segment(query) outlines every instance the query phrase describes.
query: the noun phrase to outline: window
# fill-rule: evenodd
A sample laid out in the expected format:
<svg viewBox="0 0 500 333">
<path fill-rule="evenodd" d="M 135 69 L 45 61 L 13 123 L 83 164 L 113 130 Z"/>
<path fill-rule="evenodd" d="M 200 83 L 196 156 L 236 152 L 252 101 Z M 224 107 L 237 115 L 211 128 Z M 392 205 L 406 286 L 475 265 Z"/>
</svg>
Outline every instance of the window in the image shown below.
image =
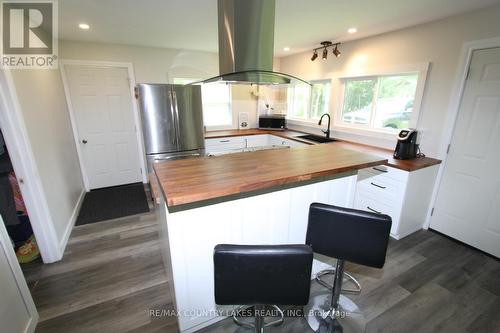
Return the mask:
<svg viewBox="0 0 500 333">
<path fill-rule="evenodd" d="M 233 122 L 233 117 L 231 105 L 231 86 L 227 84 L 217 83 L 211 83 L 209 84 L 203 84 L 202 87 L 203 112 L 204 118 L 204 125 L 208 127 L 227 126 L 232 126 Z"/>
<path fill-rule="evenodd" d="M 229 127 L 233 125 L 233 117 L 231 103 L 231 86 L 227 84 L 217 83 L 210 83 L 201 85 L 202 91 L 202 97 L 203 111 L 204 125 L 208 127 Z M 173 79 L 174 84 L 188 84 L 194 82 L 201 81 L 201 79 L 177 78 Z"/>
<path fill-rule="evenodd" d="M 330 80 L 320 80 L 316 81 L 313 81 L 311 86 L 304 84 L 298 84 L 292 87 L 288 88 L 288 108 L 290 112 L 289 117 L 301 120 L 315 120 L 320 118 L 323 113 L 328 113 L 329 100 L 331 88 Z"/>
<path fill-rule="evenodd" d="M 419 76 L 417 72 L 410 74 L 404 74 L 346 79 L 344 81 L 344 94 L 341 118 L 341 123 L 359 127 L 366 127 L 378 129 L 386 129 L 390 130 L 406 128 L 410 127 Z"/>
</svg>

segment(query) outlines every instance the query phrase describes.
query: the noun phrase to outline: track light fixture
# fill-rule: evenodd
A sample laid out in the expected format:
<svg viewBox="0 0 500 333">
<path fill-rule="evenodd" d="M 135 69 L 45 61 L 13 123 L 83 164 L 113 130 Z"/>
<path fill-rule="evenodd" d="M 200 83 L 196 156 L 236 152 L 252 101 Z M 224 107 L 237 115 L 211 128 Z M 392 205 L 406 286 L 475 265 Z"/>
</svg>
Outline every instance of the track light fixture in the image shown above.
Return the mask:
<svg viewBox="0 0 500 333">
<path fill-rule="evenodd" d="M 328 48 L 330 47 L 334 47 L 333 54 L 337 57 L 339 57 L 341 53 L 338 49 L 339 44 L 341 43 L 333 43 L 330 41 L 325 41 L 321 42 L 321 44 L 323 46 L 313 49 L 313 54 L 311 58 L 311 62 L 317 59 L 318 55 L 318 50 L 323 50 L 322 53 L 322 60 L 326 60 L 328 56 Z"/>
<path fill-rule="evenodd" d="M 334 51 L 333 49 L 333 54 L 337 57 L 339 57 L 341 53 L 338 49 L 338 45 L 336 45 Z"/>
<path fill-rule="evenodd" d="M 314 50 L 314 52 L 311 58 L 311 61 L 314 61 L 318 56 L 318 54 L 316 50 Z"/>
</svg>

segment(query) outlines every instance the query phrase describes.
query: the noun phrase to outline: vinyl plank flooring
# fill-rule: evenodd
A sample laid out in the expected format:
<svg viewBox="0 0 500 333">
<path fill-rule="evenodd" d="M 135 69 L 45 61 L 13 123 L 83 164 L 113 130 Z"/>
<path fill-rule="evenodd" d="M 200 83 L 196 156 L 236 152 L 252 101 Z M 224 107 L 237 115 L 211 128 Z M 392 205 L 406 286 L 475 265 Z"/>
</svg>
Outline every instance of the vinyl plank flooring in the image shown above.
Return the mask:
<svg viewBox="0 0 500 333">
<path fill-rule="evenodd" d="M 155 214 L 148 214 L 138 218 L 136 217 L 129 217 L 118 219 L 114 222 L 108 221 L 104 224 L 96 223 L 84 225 L 74 230 L 68 243 L 70 246 L 77 243 L 90 241 L 102 237 L 115 234 L 121 232 L 135 230 L 139 230 L 142 228 L 149 227 L 157 225 Z"/>
<path fill-rule="evenodd" d="M 469 332 L 477 332 L 500 333 L 500 299 L 497 299 L 494 304 L 493 304 L 485 311 L 481 313 L 479 317 L 467 326 Z"/>
<path fill-rule="evenodd" d="M 412 332 L 417 332 L 423 330 L 430 332 L 435 330 L 428 324 L 431 317 L 438 314 L 444 316 L 448 315 L 447 313 L 441 314 L 442 309 L 449 309 L 449 300 L 451 299 L 452 293 L 436 284 L 427 284 L 410 295 L 369 322 L 367 329 L 370 332 L 402 332 L 411 327 Z"/>
<path fill-rule="evenodd" d="M 149 309 L 162 308 L 166 308 L 171 306 L 171 299 L 168 284 L 164 283 L 154 287 L 148 288 L 128 295 L 94 305 L 79 311 L 63 315 L 53 319 L 42 322 L 37 328 L 37 332 L 63 333 L 70 332 L 74 333 L 81 332 L 154 332 L 156 329 L 171 332 L 176 332 L 176 321 L 174 317 L 152 318 L 149 314 Z"/>
<path fill-rule="evenodd" d="M 84 243 L 80 243 L 69 246 L 62 261 L 56 263 L 44 265 L 30 266 L 24 269 L 26 279 L 30 282 L 51 276 L 59 274 L 67 273 L 101 263 L 106 263 L 136 254 L 155 252 L 159 251 L 159 246 L 158 231 L 147 228 L 143 228 L 143 233 L 130 237 L 121 238 L 120 234 L 110 235 Z"/>
<path fill-rule="evenodd" d="M 41 317 L 36 332 L 108 332 L 151 333 L 155 332 L 178 333 L 176 317 L 151 317 L 149 309 L 173 309 L 172 297 L 161 257 L 156 213 L 152 209 L 149 213 L 77 227 L 73 230 L 63 261 L 45 266 L 39 262 L 22 266 Z M 399 241 L 390 240 L 385 268 L 376 269 L 348 263 L 345 269 L 358 278 L 362 286 L 361 295 L 347 295 L 356 302 L 363 311 L 367 319 L 367 332 L 473 332 L 500 332 L 500 262 L 479 252 L 454 242 L 436 233 L 425 231 L 419 231 Z M 286 318 L 282 326 L 269 328 L 268 332 L 304 333 L 311 332 L 304 318 Z M 237 327 L 229 317 L 200 331 L 204 333 L 249 332 Z M 315 292 L 327 290 L 313 281 L 311 290 Z"/>
<path fill-rule="evenodd" d="M 369 292 L 364 292 L 357 303 L 358 306 L 365 316 L 366 320 L 369 321 L 380 315 L 410 295 L 411 293 L 397 284 L 383 284 Z"/>
<path fill-rule="evenodd" d="M 32 292 L 41 320 L 53 318 L 59 315 L 78 310 L 105 301 L 126 295 L 130 293 L 167 282 L 167 278 L 164 271 L 160 252 L 153 252 L 147 256 L 117 259 L 111 264 L 107 263 L 92 266 L 82 269 L 56 275 L 50 278 L 41 279 Z"/>
</svg>

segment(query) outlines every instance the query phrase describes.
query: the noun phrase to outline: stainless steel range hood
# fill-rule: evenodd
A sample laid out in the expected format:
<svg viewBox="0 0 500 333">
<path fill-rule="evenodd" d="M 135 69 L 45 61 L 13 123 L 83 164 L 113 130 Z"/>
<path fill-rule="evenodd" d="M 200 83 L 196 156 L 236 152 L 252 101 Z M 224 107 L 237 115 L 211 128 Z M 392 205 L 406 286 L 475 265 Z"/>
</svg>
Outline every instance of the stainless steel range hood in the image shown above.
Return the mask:
<svg viewBox="0 0 500 333">
<path fill-rule="evenodd" d="M 220 82 L 247 84 L 262 84 L 266 85 L 279 84 L 309 83 L 297 77 L 273 71 L 274 28 L 275 18 L 275 0 L 218 0 L 218 28 L 219 50 L 219 76 L 204 80 L 203 83 Z"/>
</svg>

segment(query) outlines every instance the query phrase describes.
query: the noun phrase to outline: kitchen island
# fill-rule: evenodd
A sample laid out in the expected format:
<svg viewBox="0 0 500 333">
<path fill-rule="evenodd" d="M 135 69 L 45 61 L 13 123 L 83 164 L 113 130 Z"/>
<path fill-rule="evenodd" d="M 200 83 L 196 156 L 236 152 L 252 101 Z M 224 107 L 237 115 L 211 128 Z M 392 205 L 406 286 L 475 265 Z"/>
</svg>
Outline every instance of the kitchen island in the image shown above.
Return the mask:
<svg viewBox="0 0 500 333">
<path fill-rule="evenodd" d="M 159 212 L 162 235 L 162 247 L 174 297 L 173 302 L 177 312 L 180 332 L 193 332 L 224 318 L 218 315 L 214 300 L 213 277 L 213 249 L 216 244 L 224 243 L 247 244 L 269 244 L 304 243 L 307 225 L 308 207 L 314 201 L 349 207 L 353 206 L 358 169 L 385 164 L 387 159 L 333 145 L 326 144 L 276 150 L 268 150 L 201 158 L 169 161 L 154 166 L 162 196 Z M 315 260 L 313 274 L 324 268 L 325 264 Z"/>
</svg>

